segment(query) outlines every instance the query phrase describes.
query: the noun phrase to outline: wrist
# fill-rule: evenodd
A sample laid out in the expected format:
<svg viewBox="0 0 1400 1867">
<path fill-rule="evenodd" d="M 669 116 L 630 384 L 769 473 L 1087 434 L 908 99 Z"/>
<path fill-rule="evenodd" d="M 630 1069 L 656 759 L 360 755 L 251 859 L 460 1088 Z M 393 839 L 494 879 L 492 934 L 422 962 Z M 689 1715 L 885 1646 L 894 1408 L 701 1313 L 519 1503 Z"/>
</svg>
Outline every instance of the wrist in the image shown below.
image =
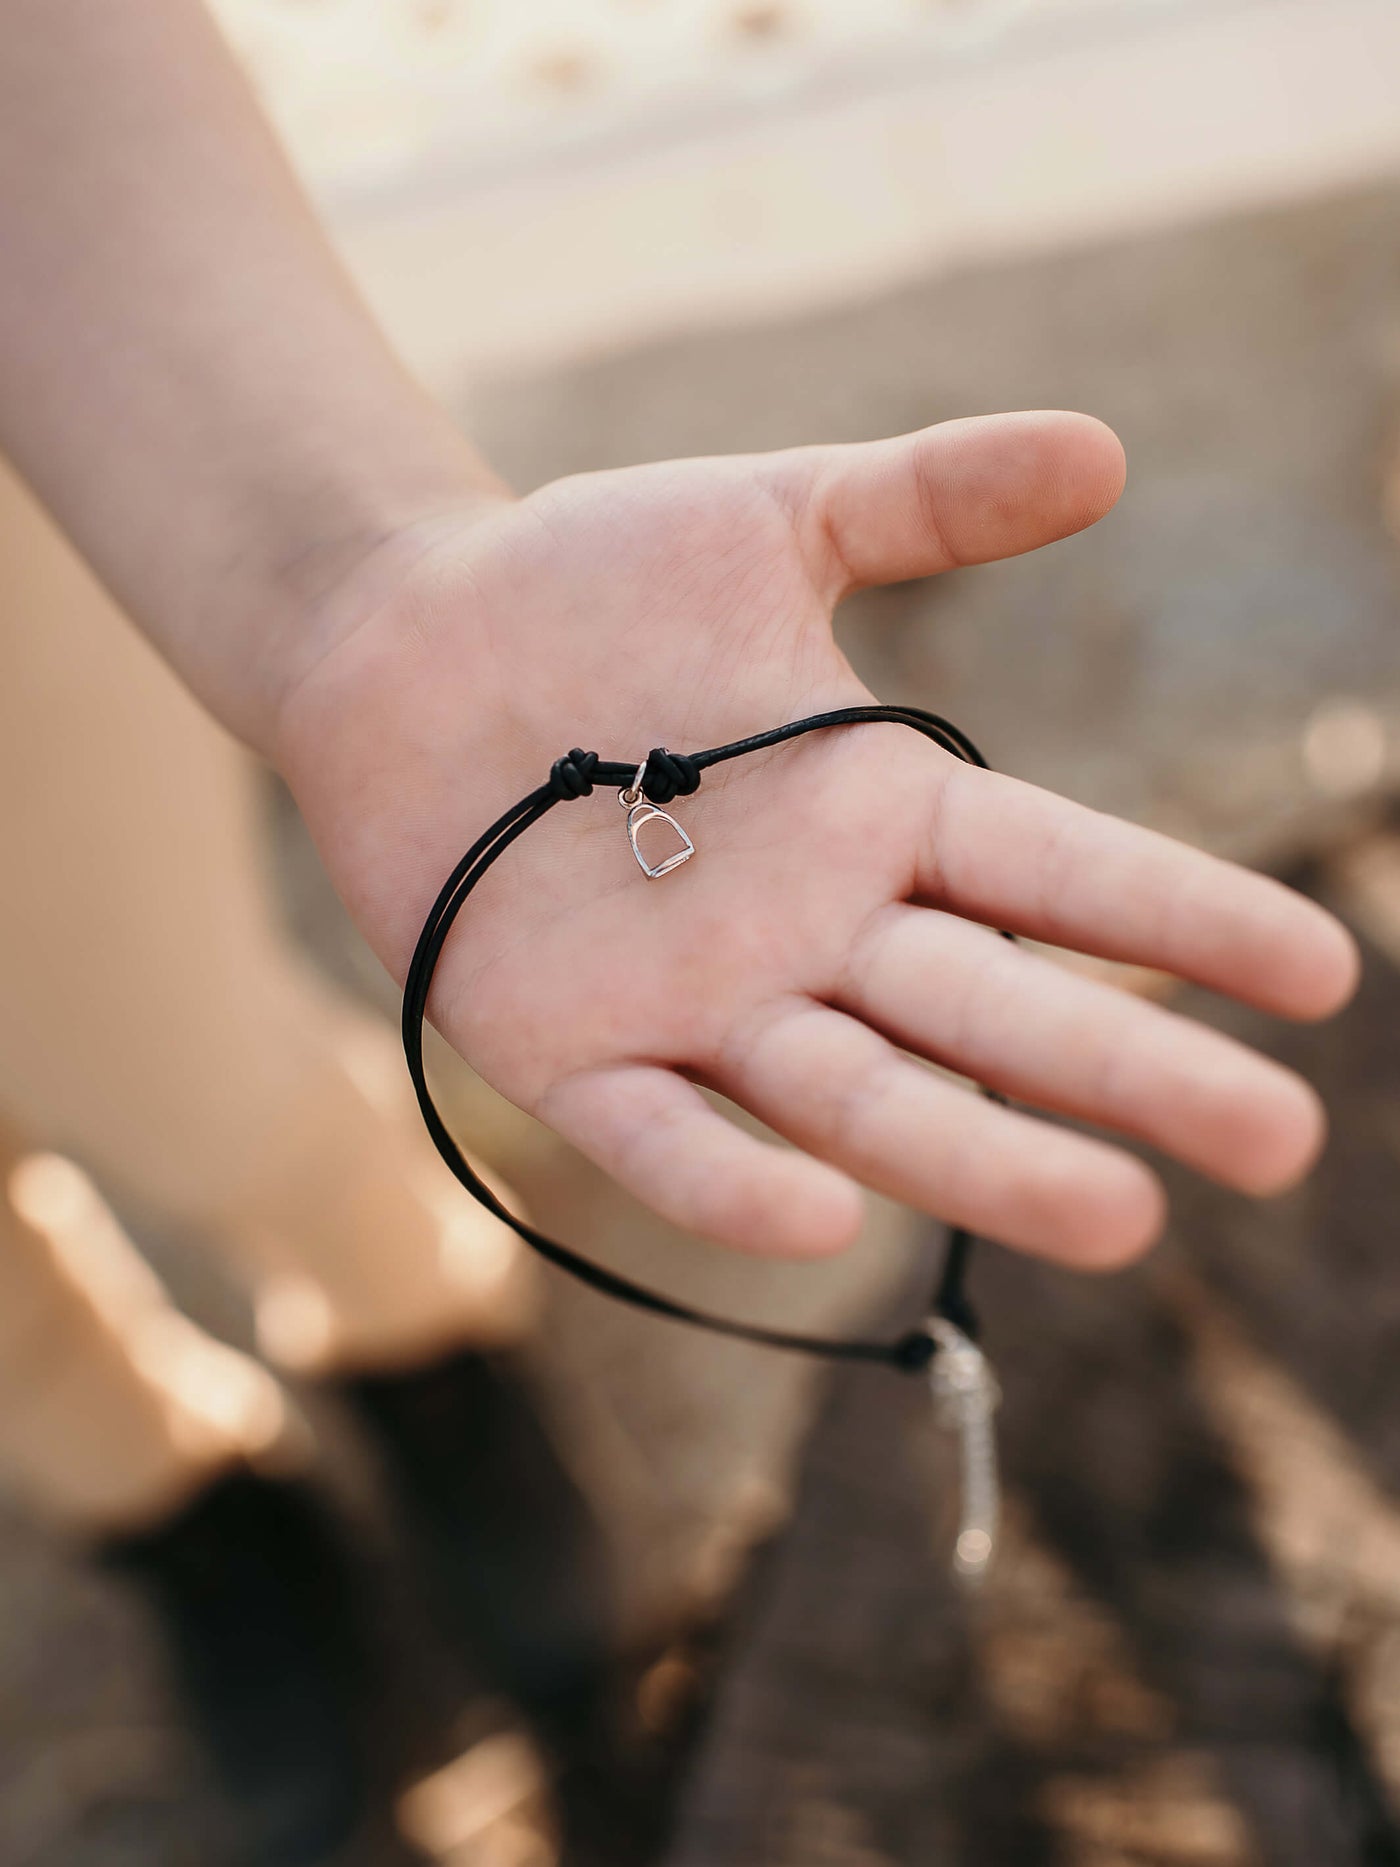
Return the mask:
<svg viewBox="0 0 1400 1867">
<path fill-rule="evenodd" d="M 288 697 L 325 656 L 383 605 L 444 536 L 496 510 L 513 497 L 467 444 L 454 434 L 448 446 L 403 474 L 338 475 L 301 501 L 282 505 L 243 556 L 248 571 L 223 587 L 200 622 L 199 638 L 211 646 L 207 662 L 194 653 L 181 671 L 225 725 L 275 764 L 279 725 Z"/>
</svg>

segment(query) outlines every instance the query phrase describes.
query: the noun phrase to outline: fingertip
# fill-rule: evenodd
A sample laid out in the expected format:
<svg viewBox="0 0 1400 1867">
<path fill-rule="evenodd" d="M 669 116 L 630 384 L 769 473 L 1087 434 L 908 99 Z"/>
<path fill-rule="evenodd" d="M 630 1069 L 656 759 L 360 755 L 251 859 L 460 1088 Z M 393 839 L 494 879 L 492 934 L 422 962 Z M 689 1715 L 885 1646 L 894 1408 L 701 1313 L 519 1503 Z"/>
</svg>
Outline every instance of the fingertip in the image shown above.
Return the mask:
<svg viewBox="0 0 1400 1867">
<path fill-rule="evenodd" d="M 1233 976 L 1219 979 L 1219 987 L 1274 1015 L 1300 1022 L 1315 1022 L 1334 1015 L 1350 1001 L 1360 982 L 1363 960 L 1352 932 L 1328 910 L 1283 882 L 1253 876 L 1248 938 L 1241 942 Z"/>
<path fill-rule="evenodd" d="M 1333 1016 L 1351 1001 L 1361 980 L 1362 961 L 1358 943 L 1343 923 L 1314 903 L 1308 902 L 1313 921 L 1307 954 L 1303 956 L 1293 981 L 1289 1015 L 1299 1021 L 1314 1022 Z"/>
<path fill-rule="evenodd" d="M 863 1194 L 855 1182 L 834 1167 L 797 1152 L 779 1156 L 764 1188 L 756 1189 L 758 1200 L 727 1241 L 766 1256 L 814 1260 L 836 1255 L 852 1246 L 862 1229 L 865 1213 Z"/>
<path fill-rule="evenodd" d="M 1314 1166 L 1326 1142 L 1328 1126 L 1326 1108 L 1313 1087 L 1289 1071 L 1280 1070 L 1267 1107 L 1257 1125 L 1252 1144 L 1241 1152 L 1229 1182 L 1252 1196 L 1265 1197 L 1284 1192 L 1302 1180 Z"/>
<path fill-rule="evenodd" d="M 1085 529 L 1110 511 L 1121 496 L 1127 479 L 1127 457 L 1122 441 L 1113 429 L 1097 417 L 1077 411 L 1048 411 L 1045 418 L 1057 428 L 1082 506 L 1082 518 L 1071 530 Z"/>
<path fill-rule="evenodd" d="M 1117 435 L 1096 417 L 1069 411 L 1043 410 L 974 418 L 927 431 L 924 441 L 925 481 L 938 492 L 934 501 L 945 543 L 956 561 L 970 564 L 1018 554 L 1087 529 L 1114 507 L 1126 478 L 1126 456 Z"/>
<path fill-rule="evenodd" d="M 1073 1268 L 1106 1273 L 1123 1269 L 1142 1258 L 1160 1238 L 1167 1219 L 1167 1197 L 1159 1176 L 1135 1157 L 1104 1147 L 1093 1183 L 1085 1183 L 1074 1227 L 1066 1241 L 1063 1257 Z"/>
</svg>

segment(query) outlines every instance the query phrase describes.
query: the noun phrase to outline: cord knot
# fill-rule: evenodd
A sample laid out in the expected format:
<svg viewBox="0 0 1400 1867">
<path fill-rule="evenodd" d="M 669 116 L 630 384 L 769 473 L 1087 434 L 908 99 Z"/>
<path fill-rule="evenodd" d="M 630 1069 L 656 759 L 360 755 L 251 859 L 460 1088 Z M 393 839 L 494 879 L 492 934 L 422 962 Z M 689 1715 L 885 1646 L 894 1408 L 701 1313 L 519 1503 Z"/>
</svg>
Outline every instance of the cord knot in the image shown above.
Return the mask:
<svg viewBox="0 0 1400 1867">
<path fill-rule="evenodd" d="M 598 763 L 598 754 L 575 747 L 569 753 L 555 760 L 550 769 L 549 788 L 555 798 L 565 801 L 590 795 L 593 789 L 593 776 Z"/>
<path fill-rule="evenodd" d="M 647 756 L 643 785 L 644 792 L 652 803 L 663 807 L 678 796 L 688 796 L 698 790 L 701 780 L 700 769 L 693 759 L 683 754 L 672 753 L 662 746 L 651 750 Z"/>
<path fill-rule="evenodd" d="M 919 1374 L 928 1369 L 937 1351 L 937 1342 L 925 1328 L 909 1332 L 892 1345 L 891 1359 L 895 1367 L 904 1373 Z"/>
</svg>

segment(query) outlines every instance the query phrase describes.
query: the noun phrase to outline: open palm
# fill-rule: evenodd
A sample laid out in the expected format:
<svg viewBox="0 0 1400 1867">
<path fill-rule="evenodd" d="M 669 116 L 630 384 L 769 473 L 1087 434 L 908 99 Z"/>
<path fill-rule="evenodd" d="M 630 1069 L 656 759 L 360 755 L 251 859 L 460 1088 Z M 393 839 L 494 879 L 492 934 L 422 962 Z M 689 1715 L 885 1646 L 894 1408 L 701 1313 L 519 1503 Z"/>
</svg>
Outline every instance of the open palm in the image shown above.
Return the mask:
<svg viewBox="0 0 1400 1867">
<path fill-rule="evenodd" d="M 1343 1002 L 1356 969 L 1348 936 L 1324 913 L 1276 884 L 1025 785 L 964 766 L 905 728 L 871 724 L 825 732 L 709 772 L 699 794 L 676 804 L 697 858 L 655 883 L 634 865 L 613 792 L 562 805 L 506 855 L 474 895 L 444 951 L 431 1004 L 432 1019 L 486 1080 L 549 1124 L 666 1217 L 722 1242 L 777 1254 L 823 1253 L 851 1240 L 860 1222 L 859 1183 L 1012 1244 L 1085 1265 L 1118 1263 L 1151 1241 L 1163 1209 L 1156 1177 L 1122 1149 L 985 1102 L 920 1060 L 1153 1144 L 1234 1187 L 1269 1192 L 1306 1169 L 1322 1136 L 1316 1099 L 1297 1078 L 1217 1034 L 1006 944 L 994 928 L 1172 971 L 1286 1016 L 1318 1017 Z M 419 525 L 393 577 L 382 554 L 339 608 L 325 648 L 282 705 L 278 755 L 344 898 L 384 962 L 402 979 L 425 909 L 464 847 L 573 745 L 637 761 L 655 744 L 694 751 L 812 712 L 871 699 L 832 640 L 831 610 L 849 590 L 1024 551 L 1090 524 L 1116 499 L 1123 469 L 1116 440 L 1083 416 L 1030 415 L 957 422 L 891 442 L 652 466 L 576 478 Z M 796 1147 L 761 1141 L 718 1111 L 697 1084 L 741 1104 Z"/>
</svg>

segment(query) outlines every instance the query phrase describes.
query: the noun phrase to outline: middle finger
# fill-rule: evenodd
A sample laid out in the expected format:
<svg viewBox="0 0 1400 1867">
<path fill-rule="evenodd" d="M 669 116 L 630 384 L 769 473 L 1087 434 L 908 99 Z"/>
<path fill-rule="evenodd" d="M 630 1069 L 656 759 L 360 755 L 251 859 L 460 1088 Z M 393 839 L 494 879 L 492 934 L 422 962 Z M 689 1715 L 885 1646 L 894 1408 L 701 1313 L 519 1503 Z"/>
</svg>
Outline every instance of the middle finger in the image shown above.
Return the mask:
<svg viewBox="0 0 1400 1867">
<path fill-rule="evenodd" d="M 1273 1191 L 1297 1178 L 1310 1165 L 1323 1135 L 1322 1109 L 1312 1089 L 1289 1071 L 1213 1030 L 1013 945 L 989 930 L 944 913 L 896 903 L 872 918 L 856 944 L 834 1000 L 904 1046 L 1006 1094 L 1144 1139 L 1227 1185 L 1257 1194 Z"/>
</svg>

